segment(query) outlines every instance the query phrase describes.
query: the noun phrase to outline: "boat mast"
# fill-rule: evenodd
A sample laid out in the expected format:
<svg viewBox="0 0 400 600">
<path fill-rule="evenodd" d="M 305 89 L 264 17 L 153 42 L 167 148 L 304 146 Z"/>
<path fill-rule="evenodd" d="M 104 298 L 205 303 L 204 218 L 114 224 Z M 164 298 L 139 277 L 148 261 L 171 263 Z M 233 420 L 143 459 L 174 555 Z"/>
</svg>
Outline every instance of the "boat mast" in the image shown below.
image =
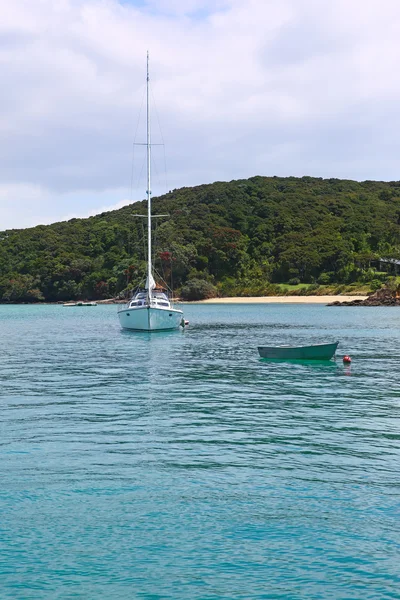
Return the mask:
<svg viewBox="0 0 400 600">
<path fill-rule="evenodd" d="M 148 263 L 147 276 L 148 288 L 147 292 L 149 303 L 151 299 L 151 291 L 152 269 L 151 259 L 152 255 L 151 238 L 151 154 L 150 131 L 150 112 L 149 89 L 149 53 L 147 50 L 147 76 L 146 85 L 147 117 L 147 188 L 148 212 Z"/>
</svg>

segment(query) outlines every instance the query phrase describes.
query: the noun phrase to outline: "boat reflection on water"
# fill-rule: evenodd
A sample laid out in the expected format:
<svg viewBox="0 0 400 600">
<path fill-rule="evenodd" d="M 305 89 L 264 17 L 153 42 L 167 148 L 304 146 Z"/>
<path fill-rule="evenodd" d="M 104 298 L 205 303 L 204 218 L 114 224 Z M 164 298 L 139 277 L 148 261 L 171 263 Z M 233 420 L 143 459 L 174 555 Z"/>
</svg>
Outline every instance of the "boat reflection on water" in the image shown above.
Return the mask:
<svg viewBox="0 0 400 600">
<path fill-rule="evenodd" d="M 307 367 L 309 366 L 315 368 L 322 368 L 335 369 L 339 366 L 336 360 L 329 359 L 327 360 L 298 359 L 266 359 L 260 357 L 259 362 L 264 364 L 279 365 L 279 364 L 286 365 L 294 365 Z"/>
</svg>

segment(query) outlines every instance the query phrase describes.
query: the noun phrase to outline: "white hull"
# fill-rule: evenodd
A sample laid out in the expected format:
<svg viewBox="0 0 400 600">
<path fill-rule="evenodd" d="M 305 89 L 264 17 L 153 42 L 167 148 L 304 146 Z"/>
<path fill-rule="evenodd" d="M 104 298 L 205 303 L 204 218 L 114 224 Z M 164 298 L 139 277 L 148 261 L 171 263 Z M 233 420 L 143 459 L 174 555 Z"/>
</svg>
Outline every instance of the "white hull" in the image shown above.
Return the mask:
<svg viewBox="0 0 400 600">
<path fill-rule="evenodd" d="M 139 331 L 165 331 L 178 329 L 181 325 L 183 314 L 181 310 L 169 308 L 159 308 L 144 306 L 123 309 L 118 312 L 121 328 Z"/>
</svg>

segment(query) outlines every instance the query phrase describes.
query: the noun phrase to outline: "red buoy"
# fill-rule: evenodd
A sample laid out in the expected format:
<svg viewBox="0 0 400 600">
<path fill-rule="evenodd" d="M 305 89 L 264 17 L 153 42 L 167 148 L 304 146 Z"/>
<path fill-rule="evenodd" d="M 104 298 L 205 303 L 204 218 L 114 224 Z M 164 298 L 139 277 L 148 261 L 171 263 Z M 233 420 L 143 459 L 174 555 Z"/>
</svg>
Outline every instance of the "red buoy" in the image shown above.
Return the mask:
<svg viewBox="0 0 400 600">
<path fill-rule="evenodd" d="M 348 364 L 352 362 L 352 360 L 350 356 L 349 355 L 345 355 L 343 358 L 343 363 L 347 363 Z"/>
</svg>

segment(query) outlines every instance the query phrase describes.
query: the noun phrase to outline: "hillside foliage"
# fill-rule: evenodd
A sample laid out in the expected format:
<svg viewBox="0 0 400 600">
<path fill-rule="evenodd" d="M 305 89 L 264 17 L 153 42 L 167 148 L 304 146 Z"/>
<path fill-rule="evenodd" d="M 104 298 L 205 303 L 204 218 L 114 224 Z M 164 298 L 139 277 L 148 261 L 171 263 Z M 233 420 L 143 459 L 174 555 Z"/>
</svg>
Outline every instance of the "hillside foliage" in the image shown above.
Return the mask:
<svg viewBox="0 0 400 600">
<path fill-rule="evenodd" d="M 178 292 L 189 297 L 218 295 L 266 295 L 276 284 L 286 282 L 323 284 L 367 281 L 379 277 L 373 267 L 378 257 L 400 258 L 400 182 L 358 182 L 334 179 L 258 177 L 178 189 L 153 200 L 154 213 L 169 213 L 169 219 L 157 219 L 155 230 L 155 267 L 158 279 L 162 278 Z M 144 228 L 146 221 L 133 215 L 146 213 L 146 201 L 92 217 L 25 229 L 0 232 L 0 302 L 61 301 L 75 299 L 98 299 L 125 294 L 142 282 L 145 271 L 146 251 Z"/>
</svg>

